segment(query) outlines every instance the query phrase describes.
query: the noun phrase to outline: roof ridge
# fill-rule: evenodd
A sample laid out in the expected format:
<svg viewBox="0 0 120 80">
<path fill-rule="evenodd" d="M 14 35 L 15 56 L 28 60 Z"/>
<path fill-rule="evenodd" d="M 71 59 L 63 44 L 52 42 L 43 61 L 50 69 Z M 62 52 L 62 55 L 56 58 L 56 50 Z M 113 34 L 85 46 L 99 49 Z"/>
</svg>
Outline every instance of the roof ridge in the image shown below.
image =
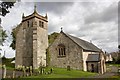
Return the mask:
<svg viewBox="0 0 120 80">
<path fill-rule="evenodd" d="M 68 35 L 70 36 L 81 40 L 85 42 L 89 43 L 91 43 L 83 39 L 73 36 L 69 34 Z"/>
<path fill-rule="evenodd" d="M 66 33 L 62 32 L 63 33 L 67 36 L 77 44 L 85 50 L 96 51 L 98 52 L 101 51 L 98 47 L 93 44 L 89 42 L 79 38 Z"/>
</svg>

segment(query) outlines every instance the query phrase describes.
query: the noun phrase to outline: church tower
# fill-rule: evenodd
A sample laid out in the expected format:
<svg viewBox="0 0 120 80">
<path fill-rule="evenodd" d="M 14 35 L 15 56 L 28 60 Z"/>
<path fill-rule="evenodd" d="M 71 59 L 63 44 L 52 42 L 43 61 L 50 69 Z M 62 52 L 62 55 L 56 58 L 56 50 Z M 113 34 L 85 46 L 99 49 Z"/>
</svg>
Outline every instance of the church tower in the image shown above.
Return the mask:
<svg viewBox="0 0 120 80">
<path fill-rule="evenodd" d="M 43 16 L 39 15 L 36 9 L 36 4 L 34 7 L 34 11 L 31 15 L 27 16 L 22 15 L 22 21 L 18 27 L 16 28 L 17 32 L 16 37 L 16 48 L 15 67 L 18 67 L 19 65 L 26 66 L 33 66 L 33 68 L 39 68 L 41 66 L 46 66 L 46 50 L 48 47 L 48 25 L 47 27 L 48 20 L 47 13 L 46 16 Z"/>
</svg>

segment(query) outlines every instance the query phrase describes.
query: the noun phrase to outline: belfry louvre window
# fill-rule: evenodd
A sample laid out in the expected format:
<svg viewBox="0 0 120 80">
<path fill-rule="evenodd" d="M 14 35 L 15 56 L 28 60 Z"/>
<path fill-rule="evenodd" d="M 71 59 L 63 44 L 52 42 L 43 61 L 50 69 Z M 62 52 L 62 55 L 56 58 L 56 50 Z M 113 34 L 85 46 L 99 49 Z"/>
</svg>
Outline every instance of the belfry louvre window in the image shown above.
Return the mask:
<svg viewBox="0 0 120 80">
<path fill-rule="evenodd" d="M 27 25 L 29 28 L 30 23 L 29 25 L 29 21 L 27 21 Z"/>
<path fill-rule="evenodd" d="M 39 22 L 39 26 L 43 28 L 44 28 L 44 22 L 40 21 Z"/>
<path fill-rule="evenodd" d="M 42 23 L 43 22 L 39 21 L 39 25 L 41 28 Z"/>
<path fill-rule="evenodd" d="M 66 55 L 65 50 L 65 46 L 63 44 L 59 44 L 58 47 L 58 57 L 65 57 Z"/>
<path fill-rule="evenodd" d="M 44 28 L 44 22 L 42 22 L 42 28 Z"/>
</svg>

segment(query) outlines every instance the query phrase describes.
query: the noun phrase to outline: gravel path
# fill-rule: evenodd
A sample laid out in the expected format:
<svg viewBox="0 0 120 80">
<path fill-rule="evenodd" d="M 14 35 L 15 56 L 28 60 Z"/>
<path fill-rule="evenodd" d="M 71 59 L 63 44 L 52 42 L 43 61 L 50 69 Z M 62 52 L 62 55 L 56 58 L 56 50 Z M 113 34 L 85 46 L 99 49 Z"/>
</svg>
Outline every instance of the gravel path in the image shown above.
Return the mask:
<svg viewBox="0 0 120 80">
<path fill-rule="evenodd" d="M 89 78 L 109 78 L 115 75 L 118 75 L 118 67 L 116 66 L 111 66 L 113 65 L 107 67 L 107 72 L 103 74 L 100 74 Z"/>
</svg>

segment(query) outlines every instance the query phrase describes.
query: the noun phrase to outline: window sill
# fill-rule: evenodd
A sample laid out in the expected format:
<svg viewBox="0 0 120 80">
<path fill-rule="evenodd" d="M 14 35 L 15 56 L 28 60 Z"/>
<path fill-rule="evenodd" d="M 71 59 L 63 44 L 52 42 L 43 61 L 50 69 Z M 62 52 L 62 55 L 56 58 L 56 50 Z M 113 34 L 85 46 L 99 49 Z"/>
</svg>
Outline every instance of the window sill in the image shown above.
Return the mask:
<svg viewBox="0 0 120 80">
<path fill-rule="evenodd" d="M 67 56 L 58 56 L 56 57 L 61 58 L 65 57 Z"/>
</svg>

